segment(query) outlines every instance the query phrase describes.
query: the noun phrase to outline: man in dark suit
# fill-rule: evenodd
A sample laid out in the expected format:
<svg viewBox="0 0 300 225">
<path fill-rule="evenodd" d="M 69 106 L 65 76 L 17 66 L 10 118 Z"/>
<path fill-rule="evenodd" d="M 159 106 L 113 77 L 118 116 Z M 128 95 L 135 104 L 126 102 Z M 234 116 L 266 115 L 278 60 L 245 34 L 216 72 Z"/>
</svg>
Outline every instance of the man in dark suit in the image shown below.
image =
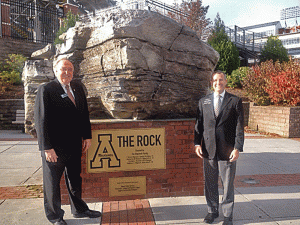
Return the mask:
<svg viewBox="0 0 300 225">
<path fill-rule="evenodd" d="M 198 156 L 203 159 L 204 166 L 205 186 L 205 194 L 208 207 L 208 213 L 203 222 L 211 224 L 219 215 L 219 203 L 218 178 L 220 174 L 224 192 L 221 204 L 224 217 L 223 225 L 232 225 L 234 198 L 234 181 L 236 169 L 236 161 L 239 156 L 239 152 L 243 151 L 244 138 L 243 117 L 243 110 L 242 101 L 240 98 L 225 91 L 225 87 L 227 83 L 226 76 L 222 71 L 215 71 L 212 76 L 212 85 L 214 92 L 200 99 L 199 103 L 195 128 L 195 151 Z"/>
<path fill-rule="evenodd" d="M 48 220 L 54 224 L 59 225 L 68 224 L 63 220 L 64 212 L 61 208 L 60 183 L 63 172 L 65 177 L 70 200 L 72 213 L 75 218 L 88 217 L 93 218 L 101 216 L 101 212 L 90 210 L 81 197 L 82 186 L 81 169 L 81 159 L 82 151 L 86 151 L 91 146 L 91 127 L 90 123 L 86 97 L 82 86 L 78 83 L 72 81 L 74 68 L 72 63 L 66 59 L 60 59 L 54 66 L 55 80 L 49 83 L 40 86 L 37 93 L 35 104 L 35 123 L 40 151 L 42 156 L 43 174 L 44 202 L 45 212 Z"/>
</svg>

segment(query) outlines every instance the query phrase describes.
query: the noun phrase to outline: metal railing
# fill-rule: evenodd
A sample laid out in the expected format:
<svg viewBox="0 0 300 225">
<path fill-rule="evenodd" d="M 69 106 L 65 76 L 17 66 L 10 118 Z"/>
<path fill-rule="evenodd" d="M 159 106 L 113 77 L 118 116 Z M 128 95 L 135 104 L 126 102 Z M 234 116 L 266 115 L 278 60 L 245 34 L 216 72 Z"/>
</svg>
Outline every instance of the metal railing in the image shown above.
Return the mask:
<svg viewBox="0 0 300 225">
<path fill-rule="evenodd" d="M 57 13 L 57 9 L 49 7 L 45 8 L 38 5 L 34 2 L 22 2 L 18 0 L 0 0 L 0 38 L 10 38 L 26 40 L 33 42 L 44 43 L 51 43 L 54 41 L 56 32 L 59 28 L 59 22 Z"/>
<path fill-rule="evenodd" d="M 260 42 L 262 37 L 262 36 L 257 33 L 248 31 L 235 25 L 234 28 L 225 27 L 225 32 L 229 38 L 238 48 L 242 49 L 246 49 L 253 52 L 260 52 L 263 46 L 263 43 Z"/>
</svg>

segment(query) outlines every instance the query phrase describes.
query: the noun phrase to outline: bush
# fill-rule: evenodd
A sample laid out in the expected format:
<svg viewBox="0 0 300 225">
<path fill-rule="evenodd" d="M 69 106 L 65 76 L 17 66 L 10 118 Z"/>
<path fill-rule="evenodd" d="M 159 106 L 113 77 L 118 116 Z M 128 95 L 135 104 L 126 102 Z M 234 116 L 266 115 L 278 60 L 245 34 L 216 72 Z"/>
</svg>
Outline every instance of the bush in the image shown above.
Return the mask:
<svg viewBox="0 0 300 225">
<path fill-rule="evenodd" d="M 59 39 L 59 36 L 68 31 L 68 29 L 75 26 L 77 20 L 78 22 L 79 20 L 79 16 L 77 15 L 72 14 L 70 10 L 66 15 L 66 18 L 63 19 L 63 24 L 59 29 L 56 34 L 56 39 L 55 37 L 54 43 L 55 45 L 64 43 L 63 40 Z"/>
<path fill-rule="evenodd" d="M 23 56 L 19 54 L 11 54 L 7 56 L 9 57 L 5 62 L 0 64 L 0 85 L 1 89 L 0 91 L 5 91 L 9 86 L 14 85 L 18 85 L 22 83 L 21 76 L 22 71 L 25 60 L 26 62 L 26 57 Z"/>
<path fill-rule="evenodd" d="M 291 60 L 291 61 L 280 64 L 277 61 L 277 73 L 271 74 L 267 81 L 268 85 L 265 89 L 267 93 L 268 93 L 270 97 L 272 102 L 277 105 L 288 105 L 295 106 L 300 105 L 300 65 Z"/>
<path fill-rule="evenodd" d="M 261 105 L 269 105 L 271 101 L 270 102 L 270 98 L 268 94 L 265 90 L 266 84 L 267 86 L 266 79 L 266 68 L 273 66 L 273 65 L 272 61 L 267 61 L 266 63 L 262 63 L 260 66 L 256 65 L 249 69 L 246 76 L 243 81 L 242 84 L 247 93 L 247 94 L 256 104 Z"/>
<path fill-rule="evenodd" d="M 247 93 L 253 100 L 253 101 L 259 105 L 268 105 L 272 103 L 276 105 L 288 105 L 293 106 L 300 105 L 300 65 L 298 62 L 291 60 L 289 62 L 285 62 L 281 63 L 278 61 L 275 63 L 271 60 L 264 62 L 262 62 L 260 66 L 256 65 L 249 70 L 243 82 L 243 85 Z"/>
<path fill-rule="evenodd" d="M 237 69 L 233 71 L 232 71 L 231 75 L 227 75 L 227 85 L 232 88 L 242 88 L 242 83 L 245 77 L 246 77 L 249 70 L 249 67 L 241 67 Z"/>
</svg>

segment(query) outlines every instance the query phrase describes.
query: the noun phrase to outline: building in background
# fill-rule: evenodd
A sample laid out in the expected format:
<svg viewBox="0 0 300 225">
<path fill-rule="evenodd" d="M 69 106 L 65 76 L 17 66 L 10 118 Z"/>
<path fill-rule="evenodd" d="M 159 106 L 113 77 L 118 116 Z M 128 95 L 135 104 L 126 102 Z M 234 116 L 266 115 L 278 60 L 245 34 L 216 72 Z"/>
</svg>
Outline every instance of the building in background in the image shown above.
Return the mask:
<svg viewBox="0 0 300 225">
<path fill-rule="evenodd" d="M 281 16 L 280 21 L 278 21 L 250 26 L 245 27 L 241 28 L 246 31 L 255 33 L 255 43 L 261 45 L 262 48 L 267 41 L 268 37 L 272 35 L 274 36 L 278 36 L 282 43 L 284 47 L 288 50 L 288 54 L 296 58 L 300 58 L 300 27 L 297 20 L 300 15 L 300 6 L 292 7 L 281 10 Z"/>
</svg>

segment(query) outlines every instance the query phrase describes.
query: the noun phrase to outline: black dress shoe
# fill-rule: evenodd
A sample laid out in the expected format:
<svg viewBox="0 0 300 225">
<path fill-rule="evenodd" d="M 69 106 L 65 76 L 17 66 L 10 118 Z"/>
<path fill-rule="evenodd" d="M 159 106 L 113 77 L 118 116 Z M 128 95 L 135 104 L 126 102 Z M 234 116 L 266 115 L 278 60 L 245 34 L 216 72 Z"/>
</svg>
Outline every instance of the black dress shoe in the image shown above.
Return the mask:
<svg viewBox="0 0 300 225">
<path fill-rule="evenodd" d="M 67 223 L 62 219 L 60 219 L 60 220 L 54 223 L 54 225 L 67 225 Z"/>
<path fill-rule="evenodd" d="M 87 210 L 87 211 L 79 213 L 73 214 L 73 217 L 76 218 L 82 218 L 86 217 L 93 218 L 101 217 L 101 213 L 98 211 L 91 210 Z"/>
<path fill-rule="evenodd" d="M 204 222 L 209 224 L 213 223 L 215 219 L 219 217 L 219 213 L 208 213 L 205 218 L 204 221 Z"/>
<path fill-rule="evenodd" d="M 224 220 L 223 225 L 233 225 L 232 218 L 230 217 L 224 217 Z"/>
</svg>

